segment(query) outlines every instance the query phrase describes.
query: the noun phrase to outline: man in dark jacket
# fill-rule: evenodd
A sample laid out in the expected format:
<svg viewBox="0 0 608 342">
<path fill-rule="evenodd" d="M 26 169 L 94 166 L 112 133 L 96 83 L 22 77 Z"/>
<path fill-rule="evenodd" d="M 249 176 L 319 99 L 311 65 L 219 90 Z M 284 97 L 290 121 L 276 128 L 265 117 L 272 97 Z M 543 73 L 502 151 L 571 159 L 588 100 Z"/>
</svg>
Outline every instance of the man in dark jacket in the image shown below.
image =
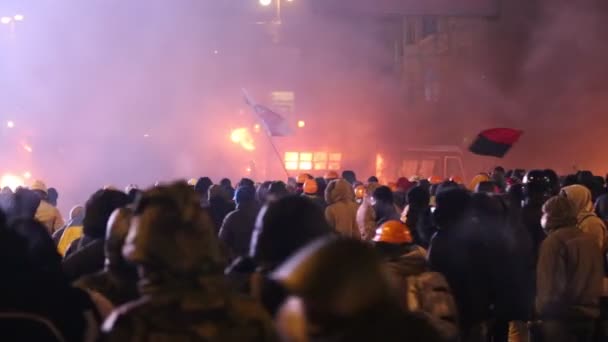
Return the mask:
<svg viewBox="0 0 608 342">
<path fill-rule="evenodd" d="M 540 251 L 537 270 L 537 287 L 536 310 L 539 316 L 543 321 L 543 333 L 546 341 L 590 341 L 593 334 L 593 321 L 599 317 L 600 309 L 600 298 L 602 290 L 603 264 L 599 246 L 589 235 L 578 229 L 576 225 L 577 221 L 576 212 L 567 199 L 562 197 L 552 197 L 543 207 L 542 225 L 549 236 L 543 241 Z"/>
<path fill-rule="evenodd" d="M 86 275 L 78 280 L 75 285 L 82 288 L 96 291 L 104 296 L 116 306 L 121 305 L 138 298 L 137 283 L 138 279 L 136 269 L 125 261 L 122 255 L 122 249 L 130 226 L 132 214 L 132 210 L 125 208 L 120 208 L 115 211 L 110 218 L 108 224 L 107 238 L 105 242 L 105 266 L 102 271 L 91 275 Z"/>
<path fill-rule="evenodd" d="M 542 206 L 547 199 L 551 189 L 551 181 L 542 170 L 530 170 L 524 178 L 524 194 L 525 198 L 522 210 L 522 217 L 524 225 L 530 235 L 533 244 L 534 256 L 537 258 L 539 248 L 545 237 L 540 222 L 542 215 Z"/>
<path fill-rule="evenodd" d="M 442 273 L 450 285 L 459 311 L 462 341 L 481 341 L 485 340 L 491 300 L 489 280 L 490 276 L 489 272 L 491 267 L 488 263 L 488 255 L 481 237 L 470 217 L 471 203 L 470 193 L 463 189 L 454 188 L 438 193 L 436 200 L 436 208 L 434 214 L 434 220 L 438 227 L 438 231 L 433 238 L 430 246 L 428 258 L 431 270 Z"/>
<path fill-rule="evenodd" d="M 186 183 L 177 183 L 172 185 L 156 187 L 145 192 L 135 208 L 135 216 L 123 250 L 125 258 L 137 266 L 140 279 L 139 286 L 142 298 L 116 309 L 104 324 L 102 329 L 107 335 L 107 341 L 275 341 L 276 338 L 269 315 L 254 300 L 231 293 L 223 274 L 223 260 L 210 216 L 200 206 L 200 199 Z"/>
<path fill-rule="evenodd" d="M 236 210 L 228 214 L 222 224 L 219 234 L 219 238 L 223 242 L 230 252 L 232 258 L 242 257 L 248 255 L 250 246 L 252 233 L 254 229 L 257 215 L 259 211 L 259 207 L 255 199 L 256 191 L 254 187 L 245 185 L 238 188 L 235 193 L 235 200 L 237 205 Z"/>
<path fill-rule="evenodd" d="M 95 273 L 103 269 L 105 260 L 104 246 L 105 246 L 106 227 L 109 219 L 114 210 L 126 206 L 128 202 L 128 198 L 126 194 L 113 190 L 98 190 L 87 202 L 85 208 L 85 217 L 83 223 L 83 237 L 74 241 L 66 253 L 66 256 L 63 262 L 64 271 L 69 280 L 74 281 L 85 275 Z"/>
</svg>

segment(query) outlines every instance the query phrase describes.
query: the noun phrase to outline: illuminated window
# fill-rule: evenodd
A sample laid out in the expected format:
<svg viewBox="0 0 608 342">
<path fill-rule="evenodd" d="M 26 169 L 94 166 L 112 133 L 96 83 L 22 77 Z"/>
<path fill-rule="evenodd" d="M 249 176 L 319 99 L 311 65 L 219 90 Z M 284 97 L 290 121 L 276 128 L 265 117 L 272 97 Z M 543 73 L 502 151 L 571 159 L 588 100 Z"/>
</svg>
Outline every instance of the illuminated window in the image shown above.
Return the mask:
<svg viewBox="0 0 608 342">
<path fill-rule="evenodd" d="M 336 171 L 340 170 L 341 166 L 342 153 L 330 153 L 329 156 L 328 170 Z"/>
<path fill-rule="evenodd" d="M 331 170 L 340 170 L 342 157 L 341 153 L 314 152 L 316 153 L 308 152 L 285 152 L 285 168 L 291 171 L 300 170 L 305 171 L 316 170 L 320 171 Z"/>
<path fill-rule="evenodd" d="M 298 170 L 298 166 L 299 154 L 298 152 L 286 152 L 285 155 L 285 168 L 288 170 Z"/>
<path fill-rule="evenodd" d="M 327 153 L 325 152 L 316 152 L 314 155 L 314 169 L 317 170 L 327 170 Z"/>
</svg>

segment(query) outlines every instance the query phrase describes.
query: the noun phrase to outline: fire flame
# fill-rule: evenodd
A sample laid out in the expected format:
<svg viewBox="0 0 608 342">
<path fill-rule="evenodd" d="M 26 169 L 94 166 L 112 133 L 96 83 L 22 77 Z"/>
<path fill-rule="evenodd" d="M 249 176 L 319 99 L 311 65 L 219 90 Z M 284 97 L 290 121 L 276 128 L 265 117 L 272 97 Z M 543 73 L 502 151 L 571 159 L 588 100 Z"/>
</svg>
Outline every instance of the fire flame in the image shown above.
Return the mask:
<svg viewBox="0 0 608 342">
<path fill-rule="evenodd" d="M 250 132 L 247 128 L 237 128 L 232 131 L 230 137 L 231 141 L 236 144 L 240 144 L 245 150 L 250 151 L 255 151 L 255 146 L 253 138 Z"/>
</svg>

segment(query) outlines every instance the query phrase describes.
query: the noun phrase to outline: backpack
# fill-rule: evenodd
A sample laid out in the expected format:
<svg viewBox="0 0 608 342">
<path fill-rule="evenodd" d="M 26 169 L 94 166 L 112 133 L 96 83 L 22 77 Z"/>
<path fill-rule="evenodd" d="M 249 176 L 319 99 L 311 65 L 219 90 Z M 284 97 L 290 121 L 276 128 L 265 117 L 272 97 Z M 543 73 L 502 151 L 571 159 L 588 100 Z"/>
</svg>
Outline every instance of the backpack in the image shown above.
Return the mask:
<svg viewBox="0 0 608 342">
<path fill-rule="evenodd" d="M 425 316 L 446 341 L 458 341 L 459 332 L 458 323 L 458 313 L 454 299 L 450 288 L 446 280 L 443 275 L 437 272 L 425 272 L 418 275 L 407 277 L 406 307 L 408 311 L 421 314 Z"/>
</svg>

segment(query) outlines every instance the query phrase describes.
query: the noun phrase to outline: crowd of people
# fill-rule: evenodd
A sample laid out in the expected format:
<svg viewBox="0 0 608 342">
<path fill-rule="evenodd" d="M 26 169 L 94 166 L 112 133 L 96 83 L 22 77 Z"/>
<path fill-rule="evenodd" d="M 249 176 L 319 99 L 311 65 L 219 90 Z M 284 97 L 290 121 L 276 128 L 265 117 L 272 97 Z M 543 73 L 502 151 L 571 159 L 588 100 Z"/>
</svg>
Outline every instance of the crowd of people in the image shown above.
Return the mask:
<svg viewBox="0 0 608 342">
<path fill-rule="evenodd" d="M 353 171 L 329 172 L 319 179 L 305 173 L 287 181 L 257 182 L 243 177 L 234 188 L 227 178 L 215 185 L 209 177 L 158 185 L 143 191 L 132 185 L 123 191 L 110 187 L 98 190 L 84 204 L 73 207 L 66 221 L 56 208 L 59 193 L 38 180 L 28 188 L 2 189 L 0 196 L 0 263 L 4 274 L 0 283 L 0 337 L 4 341 L 447 341 L 479 342 L 492 341 L 603 341 L 608 339 L 608 233 L 608 197 L 605 179 L 585 170 L 561 177 L 551 170 L 509 170 L 497 167 L 490 172 L 477 174 L 469 184 L 457 177 L 403 178 L 383 186 L 374 176 L 361 183 Z"/>
</svg>

